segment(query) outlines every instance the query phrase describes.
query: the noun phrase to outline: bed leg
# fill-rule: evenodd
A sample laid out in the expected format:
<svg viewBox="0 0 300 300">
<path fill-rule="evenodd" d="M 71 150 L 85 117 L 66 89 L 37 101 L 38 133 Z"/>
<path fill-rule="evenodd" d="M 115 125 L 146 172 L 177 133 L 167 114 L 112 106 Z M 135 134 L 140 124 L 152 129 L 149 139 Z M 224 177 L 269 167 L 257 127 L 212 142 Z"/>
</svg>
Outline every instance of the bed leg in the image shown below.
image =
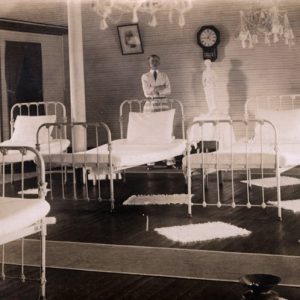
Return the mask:
<svg viewBox="0 0 300 300">
<path fill-rule="evenodd" d="M 188 197 L 188 217 L 192 218 L 192 175 L 191 168 L 188 168 L 187 175 L 187 181 Z"/>
<path fill-rule="evenodd" d="M 1 272 L 1 276 L 2 280 L 5 280 L 6 279 L 5 270 L 5 244 L 3 244 L 2 247 L 2 257 Z"/>
<path fill-rule="evenodd" d="M 219 171 L 219 185 L 222 186 L 223 186 L 223 172 L 221 171 Z"/>
<path fill-rule="evenodd" d="M 126 175 L 125 170 L 123 170 L 121 174 L 122 174 L 122 179 L 124 184 L 126 182 L 126 178 L 125 173 Z"/>
<path fill-rule="evenodd" d="M 251 173 L 251 169 L 249 169 L 248 172 L 249 172 L 248 176 L 249 180 L 249 188 L 251 191 L 252 187 L 252 180 Z"/>
<path fill-rule="evenodd" d="M 205 172 L 203 169 L 203 174 L 205 186 L 205 188 L 204 186 L 205 190 L 208 190 L 209 181 L 208 180 L 208 174 L 205 174 Z"/>
<path fill-rule="evenodd" d="M 44 300 L 46 299 L 46 234 L 47 236 L 46 227 L 46 223 L 44 219 L 43 219 L 41 223 L 41 266 L 40 285 L 41 290 L 39 299 Z"/>
<path fill-rule="evenodd" d="M 277 162 L 276 171 L 277 188 L 277 193 L 278 209 L 278 217 L 281 222 L 282 220 L 282 215 L 281 198 L 281 185 L 280 178 L 281 180 L 280 175 L 281 177 L 280 173 L 278 165 L 279 165 Z M 278 161 L 278 158 L 277 159 Z"/>
<path fill-rule="evenodd" d="M 10 183 L 14 183 L 14 165 L 15 164 L 11 163 L 11 174 Z"/>
<path fill-rule="evenodd" d="M 111 208 L 111 212 L 113 212 L 115 207 L 114 202 L 115 202 L 114 193 L 114 183 L 113 174 L 111 171 L 109 175 L 110 185 L 110 196 Z"/>
<path fill-rule="evenodd" d="M 82 178 L 83 184 L 86 184 L 86 175 L 87 171 L 85 167 L 83 167 L 82 170 Z"/>
</svg>

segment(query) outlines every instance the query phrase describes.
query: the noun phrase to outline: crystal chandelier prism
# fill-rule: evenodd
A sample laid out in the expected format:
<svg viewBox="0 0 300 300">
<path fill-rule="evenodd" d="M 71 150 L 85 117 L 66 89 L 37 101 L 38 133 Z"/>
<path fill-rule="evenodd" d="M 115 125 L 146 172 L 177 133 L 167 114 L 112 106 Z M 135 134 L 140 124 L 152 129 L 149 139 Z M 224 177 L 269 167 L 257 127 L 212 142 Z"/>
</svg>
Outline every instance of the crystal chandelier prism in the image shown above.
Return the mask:
<svg viewBox="0 0 300 300">
<path fill-rule="evenodd" d="M 295 37 L 288 18 L 288 14 L 286 10 L 279 9 L 275 4 L 274 0 L 269 7 L 253 7 L 248 10 L 240 11 L 240 30 L 238 34 L 237 39 L 241 41 L 243 48 L 253 48 L 255 44 L 256 44 L 263 40 L 265 44 L 269 45 L 273 42 L 274 43 L 278 43 L 281 39 L 287 45 L 292 47 L 295 43 Z"/>
<path fill-rule="evenodd" d="M 192 0 L 93 0 L 91 6 L 94 11 L 100 18 L 100 24 L 99 26 L 101 30 L 107 29 L 109 21 L 113 23 L 118 23 L 121 19 L 123 14 L 132 13 L 132 22 L 136 24 L 139 20 L 139 14 L 142 13 L 148 15 L 150 19 L 148 23 L 149 26 L 156 27 L 158 23 L 157 18 L 157 13 L 161 11 L 167 11 L 168 13 L 169 22 L 172 24 L 175 16 L 177 16 L 178 20 L 178 25 L 182 28 L 185 24 L 185 13 L 192 9 Z"/>
</svg>

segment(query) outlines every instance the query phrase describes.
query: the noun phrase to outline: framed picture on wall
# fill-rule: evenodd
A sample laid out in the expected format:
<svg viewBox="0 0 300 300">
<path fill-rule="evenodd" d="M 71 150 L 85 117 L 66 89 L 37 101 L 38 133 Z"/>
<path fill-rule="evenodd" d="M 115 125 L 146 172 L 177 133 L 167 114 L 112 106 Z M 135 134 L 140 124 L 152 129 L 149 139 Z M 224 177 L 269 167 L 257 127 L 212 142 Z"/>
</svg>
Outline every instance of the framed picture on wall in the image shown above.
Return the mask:
<svg viewBox="0 0 300 300">
<path fill-rule="evenodd" d="M 143 53 L 143 48 L 139 29 L 138 24 L 130 24 L 128 25 L 121 25 L 117 27 L 118 29 L 119 38 L 122 52 L 123 55 L 135 54 L 139 54 Z"/>
</svg>

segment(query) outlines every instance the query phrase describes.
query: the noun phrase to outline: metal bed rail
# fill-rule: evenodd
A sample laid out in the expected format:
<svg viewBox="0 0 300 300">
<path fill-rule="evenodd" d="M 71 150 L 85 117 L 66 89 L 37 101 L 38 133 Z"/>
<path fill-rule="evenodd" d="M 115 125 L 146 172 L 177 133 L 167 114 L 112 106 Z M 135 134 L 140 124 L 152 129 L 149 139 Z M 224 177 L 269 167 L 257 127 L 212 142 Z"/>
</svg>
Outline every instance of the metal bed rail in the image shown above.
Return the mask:
<svg viewBox="0 0 300 300">
<path fill-rule="evenodd" d="M 22 116 L 32 116 L 49 115 L 51 114 L 56 116 L 58 121 L 63 122 L 67 122 L 66 110 L 65 106 L 62 102 L 54 101 L 49 101 L 45 102 L 31 102 L 17 103 L 12 106 L 10 114 L 10 124 L 11 136 L 12 136 L 14 129 L 15 120 L 15 116 L 19 115 Z M 54 136 L 57 137 L 57 130 L 54 131 Z M 64 137 L 66 137 L 66 130 L 64 133 Z"/>
<path fill-rule="evenodd" d="M 50 198 L 53 199 L 53 177 L 58 167 L 60 169 L 61 195 L 63 199 L 66 199 L 67 167 L 71 168 L 72 179 L 73 183 L 72 196 L 74 200 L 78 200 L 79 196 L 77 192 L 77 170 L 82 170 L 83 174 L 83 183 L 85 187 L 85 192 L 83 196 L 84 200 L 90 200 L 90 188 L 88 184 L 88 180 L 89 170 L 93 167 L 97 174 L 103 172 L 108 175 L 110 194 L 109 200 L 111 204 L 111 210 L 114 210 L 114 186 L 113 181 L 114 173 L 114 169 L 112 157 L 112 143 L 111 132 L 108 126 L 102 122 L 89 123 L 85 122 L 58 122 L 54 123 L 46 123 L 41 125 L 37 131 L 36 140 L 36 149 L 40 150 L 39 136 L 42 128 L 45 127 L 48 129 L 48 140 L 50 136 L 49 128 L 57 128 L 61 151 L 55 154 L 51 153 L 51 149 L 48 145 L 47 153 L 42 153 L 47 164 L 47 173 L 49 177 L 50 194 Z M 85 150 L 78 152 L 73 151 L 77 136 L 76 135 L 76 129 L 80 128 L 84 130 L 84 135 L 85 149 L 87 149 L 87 134 L 94 135 L 94 141 L 93 146 L 96 152 L 92 154 L 93 158 L 93 161 L 91 161 L 88 150 Z M 60 137 L 66 129 L 70 132 L 71 148 L 68 152 L 62 150 L 61 140 Z M 106 163 L 100 160 L 99 146 L 107 144 L 108 158 Z M 97 200 L 102 202 L 101 190 L 100 179 L 97 182 L 97 193 L 95 193 L 93 186 L 93 195 L 97 194 Z M 50 145 L 50 139 L 48 144 Z"/>
<path fill-rule="evenodd" d="M 211 205 L 219 207 L 226 206 L 230 206 L 234 208 L 238 206 L 243 206 L 249 208 L 256 206 L 261 206 L 262 208 L 266 208 L 267 204 L 265 200 L 265 194 L 263 184 L 261 190 L 262 203 L 258 205 L 251 202 L 249 190 L 251 186 L 251 168 L 254 168 L 250 159 L 251 152 L 250 149 L 252 142 L 250 138 L 250 128 L 252 124 L 259 124 L 260 132 L 259 146 L 260 150 L 258 163 L 255 163 L 255 168 L 259 167 L 262 183 L 265 177 L 264 170 L 266 167 L 270 168 L 270 167 L 274 168 L 276 175 L 277 192 L 278 212 L 278 217 L 282 219 L 281 206 L 280 168 L 279 161 L 279 150 L 277 130 L 274 124 L 267 120 L 250 119 L 248 120 L 242 119 L 230 120 L 208 120 L 196 121 L 191 124 L 187 131 L 188 140 L 186 161 L 187 160 L 186 170 L 188 190 L 188 214 L 192 216 L 192 205 L 201 205 L 204 207 Z M 222 151 L 224 150 L 218 148 L 217 141 L 220 140 L 221 135 L 220 124 L 227 124 L 232 127 L 235 124 L 243 125 L 245 129 L 244 152 L 244 162 L 238 165 L 235 159 L 233 130 L 231 130 L 230 138 L 230 147 L 227 151 L 227 155 L 230 155 L 230 162 L 229 164 L 222 161 Z M 200 139 L 201 148 L 204 149 L 204 138 L 203 138 L 205 131 L 205 125 L 210 124 L 215 128 L 216 151 L 208 155 L 214 158 L 212 162 L 208 160 L 207 153 L 202 152 L 197 154 L 200 158 L 200 162 L 198 166 L 192 166 L 191 159 L 191 150 L 193 142 L 190 140 L 189 136 L 192 131 L 193 126 L 198 125 L 201 130 Z M 235 192 L 234 175 L 236 170 L 239 169 L 246 170 L 247 194 L 247 199 L 245 204 L 240 204 L 235 201 Z M 272 129 L 274 133 L 274 140 L 272 144 L 274 151 L 274 163 L 267 166 L 264 160 L 264 141 L 262 132 L 264 124 L 268 124 Z M 216 203 L 208 203 L 206 199 L 206 193 L 205 188 L 206 180 L 205 175 L 208 170 L 214 169 L 216 176 L 217 199 Z M 219 171 L 225 171 L 223 170 L 230 171 L 231 176 L 231 203 L 222 203 L 220 189 L 220 178 Z M 202 201 L 199 203 L 192 202 L 192 172 L 194 168 L 198 168 L 202 169 Z"/>
<path fill-rule="evenodd" d="M 250 118 L 251 113 L 255 113 L 257 110 L 262 109 L 282 110 L 289 109 L 293 110 L 297 108 L 300 108 L 300 94 L 285 94 L 281 95 L 276 95 L 256 96 L 248 98 L 245 104 L 245 117 L 246 119 Z"/>
<path fill-rule="evenodd" d="M 125 107 L 128 107 L 130 112 L 134 111 L 139 112 L 143 112 L 144 106 L 147 103 L 151 103 L 155 104 L 156 107 L 158 107 L 158 111 L 162 111 L 168 109 L 179 108 L 179 114 L 181 125 L 181 130 L 182 138 L 185 139 L 185 118 L 183 105 L 181 101 L 175 99 L 171 99 L 164 97 L 157 97 L 157 98 L 135 99 L 125 100 L 121 103 L 119 111 L 119 117 L 120 129 L 121 139 L 125 138 L 124 129 L 124 123 Z"/>
<path fill-rule="evenodd" d="M 41 245 L 40 249 L 41 253 L 40 270 L 40 278 L 38 279 L 40 283 L 40 299 L 46 299 L 46 246 L 47 224 L 56 224 L 56 219 L 53 217 L 45 217 L 31 225 L 26 227 L 19 231 L 11 233 L 9 236 L 4 236 L 1 240 L 2 249 L 1 260 L 1 276 L 2 280 L 9 278 L 20 278 L 24 282 L 27 280 L 24 267 L 25 262 L 24 237 L 37 233 L 40 233 L 40 241 Z M 1 158 L 0 161 L 2 184 L 2 189 L 1 198 L 11 198 L 6 195 L 6 174 L 5 170 L 7 164 L 11 163 L 10 159 L 10 155 L 12 152 L 17 153 L 21 156 L 21 197 L 20 201 L 24 200 L 25 188 L 24 163 L 28 158 L 28 154 L 30 158 L 36 162 L 37 182 L 37 198 L 44 200 L 47 192 L 46 188 L 45 173 L 45 165 L 42 157 L 37 150 L 31 147 L 23 146 L 0 146 L 0 154 Z M 10 241 L 16 240 L 21 238 L 21 260 L 20 277 L 11 276 L 6 272 L 5 253 L 5 244 Z"/>
</svg>

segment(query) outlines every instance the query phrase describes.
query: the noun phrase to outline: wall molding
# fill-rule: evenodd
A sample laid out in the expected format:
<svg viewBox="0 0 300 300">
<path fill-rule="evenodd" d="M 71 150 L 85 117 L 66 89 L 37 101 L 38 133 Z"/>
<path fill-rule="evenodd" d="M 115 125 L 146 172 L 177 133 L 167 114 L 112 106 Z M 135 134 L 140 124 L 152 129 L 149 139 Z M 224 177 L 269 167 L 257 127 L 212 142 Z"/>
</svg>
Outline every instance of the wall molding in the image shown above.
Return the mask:
<svg viewBox="0 0 300 300">
<path fill-rule="evenodd" d="M 59 35 L 67 35 L 68 33 L 68 28 L 67 26 L 55 25 L 45 23 L 31 22 L 21 20 L 17 20 L 2 18 L 0 18 L 0 29 L 2 30 L 6 30 L 22 32 L 38 33 L 42 34 Z"/>
</svg>

